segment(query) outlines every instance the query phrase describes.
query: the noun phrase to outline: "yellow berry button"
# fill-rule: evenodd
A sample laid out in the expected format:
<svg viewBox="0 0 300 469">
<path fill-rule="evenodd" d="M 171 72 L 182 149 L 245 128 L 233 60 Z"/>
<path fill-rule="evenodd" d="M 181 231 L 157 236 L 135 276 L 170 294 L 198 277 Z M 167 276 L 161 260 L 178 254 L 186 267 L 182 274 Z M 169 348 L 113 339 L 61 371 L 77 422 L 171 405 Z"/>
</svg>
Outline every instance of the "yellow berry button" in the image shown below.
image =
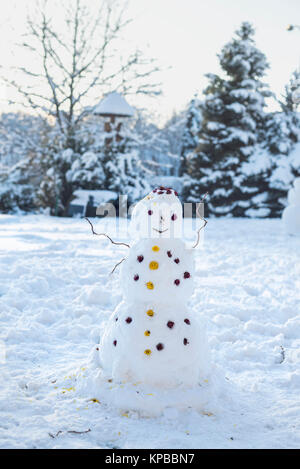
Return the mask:
<svg viewBox="0 0 300 469">
<path fill-rule="evenodd" d="M 153 290 L 154 288 L 154 284 L 151 282 L 147 282 L 146 285 L 148 289 Z"/>
<path fill-rule="evenodd" d="M 144 333 L 145 336 L 150 336 L 150 331 L 148 330 L 147 329 Z"/>
<path fill-rule="evenodd" d="M 150 309 L 150 310 L 147 311 L 146 314 L 151 317 L 154 316 L 154 311 Z"/>
<path fill-rule="evenodd" d="M 157 270 L 159 266 L 158 262 L 154 261 L 152 261 L 151 263 L 150 261 L 149 268 L 152 270 Z"/>
<path fill-rule="evenodd" d="M 152 247 L 152 250 L 155 252 L 157 252 L 161 249 L 156 245 Z"/>
<path fill-rule="evenodd" d="M 149 356 L 150 354 L 151 356 L 151 352 L 152 353 L 150 349 L 146 349 L 144 352 L 145 354 Z"/>
</svg>

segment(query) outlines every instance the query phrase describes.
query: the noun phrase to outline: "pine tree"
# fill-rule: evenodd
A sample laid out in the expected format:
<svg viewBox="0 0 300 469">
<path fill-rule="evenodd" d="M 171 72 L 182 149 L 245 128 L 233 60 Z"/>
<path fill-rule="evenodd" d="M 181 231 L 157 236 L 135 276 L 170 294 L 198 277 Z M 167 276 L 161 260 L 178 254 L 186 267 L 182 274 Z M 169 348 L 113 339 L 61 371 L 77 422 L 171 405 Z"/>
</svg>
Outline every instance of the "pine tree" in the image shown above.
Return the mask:
<svg viewBox="0 0 300 469">
<path fill-rule="evenodd" d="M 36 207 L 34 182 L 31 178 L 27 170 L 27 160 L 23 160 L 11 167 L 0 167 L 0 213 L 12 213 L 20 211 L 34 211 Z"/>
<path fill-rule="evenodd" d="M 289 112 L 296 113 L 299 105 L 299 100 L 297 92 L 300 86 L 300 70 L 295 70 L 292 75 L 287 85 L 285 84 L 284 93 L 279 101 L 282 111 L 289 113 Z"/>
<path fill-rule="evenodd" d="M 297 142 L 299 141 L 300 121 L 299 117 L 296 111 L 297 106 L 293 100 L 294 82 L 299 76 L 299 72 L 294 72 L 290 81 L 285 88 L 285 92 L 281 100 L 277 100 L 282 110 L 266 114 L 264 138 L 255 154 L 250 157 L 249 164 L 246 164 L 243 169 L 247 173 L 250 167 L 249 175 L 247 179 L 248 186 L 253 183 L 252 187 L 256 190 L 251 199 L 251 207 L 247 210 L 246 215 L 251 216 L 267 216 L 272 218 L 281 216 L 285 203 L 287 192 L 291 185 L 293 179 L 297 176 L 300 169 L 299 156 L 294 157 L 293 151 Z"/>
<path fill-rule="evenodd" d="M 199 144 L 195 153 L 191 155 L 188 161 L 188 172 L 189 178 L 185 181 L 184 190 L 186 200 L 196 201 L 208 190 L 207 205 L 208 213 L 215 216 L 229 215 L 238 216 L 244 215 L 245 203 L 249 198 L 250 187 L 246 188 L 241 187 L 243 180 L 241 169 L 243 163 L 248 161 L 253 152 L 257 143 L 262 139 L 263 133 L 265 97 L 270 95 L 266 85 L 260 81 L 268 66 L 265 55 L 256 48 L 254 40 L 254 29 L 248 22 L 244 22 L 236 33 L 236 37 L 223 48 L 219 57 L 221 68 L 225 72 L 224 77 L 213 74 L 207 75 L 209 83 L 204 92 L 205 99 L 201 107 L 203 118 L 199 139 Z"/>
<path fill-rule="evenodd" d="M 42 175 L 37 192 L 37 202 L 38 206 L 44 209 L 50 209 L 51 215 L 67 216 L 69 205 L 74 196 L 74 192 L 78 189 L 103 189 L 105 184 L 105 175 L 103 167 L 104 132 L 102 123 L 89 116 L 85 121 L 80 123 L 74 130 L 72 138 L 64 139 L 56 125 L 49 129 L 44 141 L 44 148 L 39 158 L 38 163 L 40 167 Z"/>
<path fill-rule="evenodd" d="M 181 162 L 179 170 L 179 176 L 186 174 L 187 168 L 187 161 L 188 155 L 194 151 L 198 146 L 198 137 L 200 130 L 201 125 L 202 117 L 200 106 L 200 102 L 195 96 L 190 103 L 186 113 L 186 123 L 184 131 L 182 138 L 181 155 Z"/>
<path fill-rule="evenodd" d="M 297 111 L 298 103 L 294 100 L 293 96 L 295 89 L 295 84 L 299 79 L 300 73 L 295 70 L 289 82 L 285 87 L 285 93 L 279 101 L 281 112 L 272 113 L 268 115 L 266 129 L 267 127 L 266 140 L 268 149 L 271 154 L 272 166 L 269 183 L 269 203 L 271 210 L 270 216 L 277 217 L 281 215 L 285 205 L 288 190 L 290 189 L 292 182 L 295 178 L 300 176 L 300 166 L 299 149 L 295 146 L 300 140 L 300 119 Z"/>
<path fill-rule="evenodd" d="M 107 138 L 103 152 L 103 158 L 102 163 L 105 176 L 105 185 L 106 189 L 114 191 L 121 195 L 127 195 L 130 204 L 138 200 L 149 188 L 145 180 L 145 175 L 140 163 L 139 150 L 139 144 L 138 137 L 129 127 L 123 124 L 121 131 L 117 131 L 118 125 L 117 121 L 115 126 L 113 126 L 110 134 Z"/>
<path fill-rule="evenodd" d="M 300 70 L 294 71 L 290 80 L 285 89 L 285 93 L 282 100 L 280 102 L 281 107 L 285 117 L 286 126 L 288 138 L 287 144 L 289 144 L 289 155 L 288 160 L 293 178 L 300 177 L 300 160 L 297 150 L 294 154 L 295 145 L 300 142 L 300 116 L 298 111 L 300 100 L 299 101 L 300 75 Z"/>
<path fill-rule="evenodd" d="M 46 125 L 42 118 L 20 113 L 3 113 L 0 117 L 0 212 L 31 211 L 36 209 L 36 192 L 41 176 L 40 168 L 35 165 L 41 153 L 43 136 Z"/>
</svg>

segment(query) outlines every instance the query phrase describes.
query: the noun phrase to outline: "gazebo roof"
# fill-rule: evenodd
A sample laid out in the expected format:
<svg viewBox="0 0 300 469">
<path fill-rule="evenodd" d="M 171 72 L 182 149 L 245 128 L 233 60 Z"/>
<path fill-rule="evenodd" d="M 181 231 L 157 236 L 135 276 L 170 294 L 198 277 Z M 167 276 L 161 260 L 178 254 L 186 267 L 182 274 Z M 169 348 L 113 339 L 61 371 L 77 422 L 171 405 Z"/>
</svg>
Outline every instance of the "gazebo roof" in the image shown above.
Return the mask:
<svg viewBox="0 0 300 469">
<path fill-rule="evenodd" d="M 135 110 L 130 106 L 122 95 L 116 92 L 112 92 L 105 96 L 95 107 L 93 113 L 97 115 L 100 115 L 104 116 L 111 115 L 123 117 L 133 117 Z"/>
</svg>

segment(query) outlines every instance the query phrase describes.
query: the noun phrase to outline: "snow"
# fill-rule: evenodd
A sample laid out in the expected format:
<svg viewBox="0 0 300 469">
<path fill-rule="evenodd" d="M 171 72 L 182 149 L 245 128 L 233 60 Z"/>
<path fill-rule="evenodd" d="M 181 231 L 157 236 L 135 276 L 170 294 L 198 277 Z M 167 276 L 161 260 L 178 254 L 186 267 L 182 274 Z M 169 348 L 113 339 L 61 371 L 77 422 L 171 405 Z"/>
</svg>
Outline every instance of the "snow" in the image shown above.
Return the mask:
<svg viewBox="0 0 300 469">
<path fill-rule="evenodd" d="M 129 105 L 123 96 L 116 92 L 112 92 L 105 96 L 100 102 L 94 109 L 94 114 L 107 115 L 113 114 L 114 115 L 132 117 L 135 112 L 133 108 Z"/>
<path fill-rule="evenodd" d="M 226 106 L 226 109 L 231 110 L 235 113 L 238 114 L 243 114 L 245 111 L 245 106 L 237 102 L 231 104 Z"/>
<path fill-rule="evenodd" d="M 268 152 L 263 148 L 257 146 L 253 149 L 253 153 L 250 157 L 249 160 L 242 165 L 242 174 L 249 177 L 249 176 L 261 173 L 268 170 L 270 166 L 270 156 Z"/>
<path fill-rule="evenodd" d="M 205 243 L 196 253 L 195 292 L 190 303 L 206 323 L 213 364 L 219 377 L 215 384 L 218 390 L 213 409 L 179 411 L 168 407 L 163 416 L 145 418 L 126 408 L 122 412 L 95 395 L 114 394 L 114 389 L 96 389 L 92 387 L 88 367 L 93 353 L 110 315 L 122 297 L 117 273 L 109 275 L 113 267 L 127 252 L 127 248 L 114 246 L 106 240 L 92 235 L 85 220 L 52 218 L 44 216 L 18 216 L 0 215 L 0 222 L 0 444 L 2 448 L 298 448 L 300 443 L 299 413 L 300 357 L 299 349 L 300 319 L 299 315 L 300 293 L 300 238 L 285 235 L 281 220 L 210 219 L 205 231 Z M 116 236 L 113 220 L 98 221 L 95 229 L 109 233 L 116 239 L 127 242 L 126 220 L 119 220 L 120 234 Z M 188 229 L 187 236 L 191 242 L 196 237 Z M 164 399 L 168 401 L 172 396 L 166 391 Z M 124 403 L 128 390 L 124 384 Z M 153 396 L 144 396 L 150 404 Z"/>
<path fill-rule="evenodd" d="M 207 128 L 208 130 L 213 132 L 216 131 L 223 129 L 225 129 L 225 125 L 218 122 L 211 121 L 207 123 Z"/>
</svg>

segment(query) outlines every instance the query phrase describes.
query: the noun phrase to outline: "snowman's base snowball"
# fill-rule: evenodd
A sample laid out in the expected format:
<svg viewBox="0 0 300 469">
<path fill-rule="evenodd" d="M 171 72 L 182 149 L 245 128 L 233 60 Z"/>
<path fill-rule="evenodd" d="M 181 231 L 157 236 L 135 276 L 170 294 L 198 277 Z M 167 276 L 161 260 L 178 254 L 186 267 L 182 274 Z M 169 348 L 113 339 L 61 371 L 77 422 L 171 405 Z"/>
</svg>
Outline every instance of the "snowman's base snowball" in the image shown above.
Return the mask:
<svg viewBox="0 0 300 469">
<path fill-rule="evenodd" d="M 219 397 L 220 389 L 224 391 L 225 379 L 222 375 L 221 370 L 214 369 L 211 376 L 193 387 L 179 387 L 167 389 L 163 389 L 145 385 L 141 383 L 135 383 L 115 382 L 105 374 L 101 368 L 92 366 L 85 371 L 85 380 L 78 378 L 76 389 L 79 394 L 88 398 L 96 398 L 101 404 L 118 410 L 125 414 L 129 412 L 136 412 L 142 417 L 157 417 L 163 415 L 168 418 L 176 417 L 179 411 L 192 409 L 207 415 L 215 415 L 220 412 Z"/>
<path fill-rule="evenodd" d="M 291 205 L 284 209 L 282 216 L 282 220 L 285 228 L 285 230 L 288 234 L 295 235 L 299 235 L 300 237 L 300 207 L 295 205 Z"/>
<path fill-rule="evenodd" d="M 106 375 L 116 382 L 140 382 L 152 386 L 164 388 L 170 388 L 182 385 L 189 386 L 196 386 L 200 379 L 205 379 L 210 372 L 210 356 L 205 329 L 205 325 L 199 314 L 183 304 L 172 305 L 153 302 L 128 303 L 124 301 L 120 303 L 112 314 L 103 334 L 99 346 L 99 363 Z"/>
</svg>

